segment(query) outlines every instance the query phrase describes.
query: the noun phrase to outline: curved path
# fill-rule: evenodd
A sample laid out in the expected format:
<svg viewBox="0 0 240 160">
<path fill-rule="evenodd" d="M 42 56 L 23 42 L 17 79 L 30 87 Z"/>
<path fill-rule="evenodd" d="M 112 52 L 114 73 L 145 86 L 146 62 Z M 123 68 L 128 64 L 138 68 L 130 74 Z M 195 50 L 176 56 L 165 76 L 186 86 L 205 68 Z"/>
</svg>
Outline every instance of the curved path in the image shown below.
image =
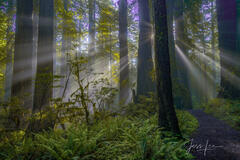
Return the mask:
<svg viewBox="0 0 240 160">
<path fill-rule="evenodd" d="M 199 123 L 199 127 L 195 134 L 192 137 L 191 142 L 192 143 L 187 146 L 189 151 L 196 157 L 195 160 L 240 160 L 240 132 L 237 131 L 232 128 L 224 122 L 220 120 L 215 118 L 212 116 L 205 113 L 201 110 L 190 110 L 189 112 L 198 119 Z"/>
</svg>

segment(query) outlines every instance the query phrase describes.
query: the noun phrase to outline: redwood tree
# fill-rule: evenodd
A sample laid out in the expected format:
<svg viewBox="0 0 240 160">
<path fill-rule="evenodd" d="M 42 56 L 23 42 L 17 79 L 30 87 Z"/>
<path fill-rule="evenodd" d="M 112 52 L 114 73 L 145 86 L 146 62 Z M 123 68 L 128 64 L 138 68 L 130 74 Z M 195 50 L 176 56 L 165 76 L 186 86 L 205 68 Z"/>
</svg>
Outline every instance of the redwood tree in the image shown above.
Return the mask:
<svg viewBox="0 0 240 160">
<path fill-rule="evenodd" d="M 140 29 L 139 38 L 138 58 L 137 75 L 137 96 L 142 95 L 147 96 L 149 92 L 153 92 L 154 90 L 154 85 L 151 74 L 150 74 L 153 69 L 152 48 L 152 26 L 150 17 L 149 2 L 148 0 L 138 0 L 139 12 L 139 31 Z"/>
<path fill-rule="evenodd" d="M 96 4 L 96 0 L 89 0 L 88 4 L 89 6 L 88 5 L 89 9 L 89 29 L 88 27 L 89 33 L 89 46 L 88 51 L 89 49 L 89 54 L 90 58 L 92 55 L 92 58 L 94 58 L 95 48 L 95 44 L 96 32 L 95 17 Z"/>
<path fill-rule="evenodd" d="M 30 109 L 31 109 L 32 105 L 32 89 L 32 62 L 33 40 L 33 21 L 32 17 L 33 9 L 33 1 L 31 0 L 18 0 L 17 3 L 16 27 L 15 42 L 15 47 L 14 60 L 13 71 L 12 92 L 12 96 L 15 97 L 20 97 L 24 96 L 23 100 L 25 108 Z"/>
<path fill-rule="evenodd" d="M 40 0 L 39 19 L 38 47 L 37 54 L 37 72 L 35 86 L 34 100 L 33 109 L 33 113 L 41 112 L 42 111 L 47 107 L 50 105 L 50 101 L 52 97 L 53 83 L 53 57 L 54 49 L 53 51 L 54 23 L 54 5 L 53 0 Z M 38 120 L 35 120 L 30 124 L 29 129 L 32 131 L 38 131 L 43 129 L 47 129 L 49 127 L 53 127 L 53 122 L 47 121 L 42 122 Z"/>
<path fill-rule="evenodd" d="M 238 63 L 239 63 L 240 58 L 239 51 L 240 51 L 239 38 L 240 31 L 239 30 L 239 23 L 238 21 L 240 13 L 239 10 L 239 4 L 240 4 L 239 0 L 227 0 L 229 1 L 222 0 L 216 0 L 217 10 L 218 27 L 219 39 L 220 56 L 221 70 L 221 80 L 220 91 L 218 96 L 222 98 L 225 98 L 236 99 L 240 98 L 240 88 L 239 83 L 240 71 Z M 235 63 L 232 62 L 237 62 Z"/>
<path fill-rule="evenodd" d="M 120 0 L 119 3 L 119 33 L 120 51 L 120 102 L 125 103 L 126 103 L 128 98 L 129 98 L 129 73 L 128 56 L 128 43 L 127 36 L 128 34 L 127 29 L 128 25 L 127 18 L 127 0 Z"/>
<path fill-rule="evenodd" d="M 22 100 L 23 101 L 23 105 L 25 109 L 30 110 L 32 106 L 32 63 L 33 41 L 33 21 L 32 17 L 33 9 L 33 0 L 18 0 L 17 3 L 16 25 L 15 44 L 14 63 L 13 67 L 12 88 L 12 97 L 16 97 Z M 15 127 L 19 128 L 23 128 L 25 127 L 25 123 L 23 119 L 22 118 L 18 124 L 17 123 Z M 9 115 L 12 116 L 14 115 Z"/>
<path fill-rule="evenodd" d="M 171 76 L 170 65 L 170 61 L 168 41 L 168 30 L 167 17 L 166 0 L 154 0 L 154 8 L 155 36 L 155 61 L 156 73 L 157 93 L 159 113 L 159 127 L 162 127 L 168 130 L 170 130 L 179 135 L 181 134 L 180 131 L 176 114 L 173 103 L 172 88 Z"/>
</svg>

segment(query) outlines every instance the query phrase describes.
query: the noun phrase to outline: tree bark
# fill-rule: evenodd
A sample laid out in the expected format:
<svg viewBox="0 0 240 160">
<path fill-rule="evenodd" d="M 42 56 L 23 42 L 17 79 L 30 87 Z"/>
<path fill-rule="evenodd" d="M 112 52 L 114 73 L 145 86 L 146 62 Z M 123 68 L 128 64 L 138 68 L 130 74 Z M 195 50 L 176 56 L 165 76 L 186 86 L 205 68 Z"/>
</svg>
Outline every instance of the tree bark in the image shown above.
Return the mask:
<svg viewBox="0 0 240 160">
<path fill-rule="evenodd" d="M 57 20 L 56 13 L 54 10 L 54 14 L 53 17 L 54 21 L 53 23 L 54 27 L 53 31 L 54 29 L 53 44 L 53 75 L 57 75 L 57 54 L 56 56 L 57 51 L 56 50 L 57 46 L 56 41 L 57 43 L 56 37 L 57 39 L 57 22 L 58 24 Z M 52 93 L 53 98 L 57 98 L 58 96 L 58 89 L 59 88 L 55 87 L 53 89 L 53 95 Z M 57 86 L 58 84 L 58 82 L 54 81 L 53 84 L 53 86 Z M 54 6 L 56 2 L 57 1 L 54 1 Z"/>
<path fill-rule="evenodd" d="M 148 0 L 138 0 L 139 12 L 139 31 L 140 29 L 139 36 L 138 59 L 137 74 L 137 96 L 143 95 L 145 96 L 149 96 L 149 92 L 154 92 L 154 88 L 155 88 L 151 74 L 150 74 L 153 70 L 152 46 L 152 26 L 150 17 L 149 2 Z"/>
<path fill-rule="evenodd" d="M 31 109 L 32 105 L 32 63 L 33 41 L 33 21 L 32 17 L 33 9 L 33 1 L 31 0 L 20 0 L 18 1 L 17 2 L 17 9 L 16 24 L 15 45 L 14 63 L 13 68 L 12 92 L 12 97 L 16 97 L 21 98 L 24 96 L 23 101 L 24 101 L 24 105 L 26 109 Z"/>
<path fill-rule="evenodd" d="M 216 38 L 215 29 L 216 25 L 214 24 L 216 24 L 215 19 L 216 18 L 214 1 L 212 1 L 211 4 L 211 34 L 212 38 L 211 43 L 211 50 L 213 57 L 212 67 L 213 71 L 214 82 L 213 91 L 213 97 L 216 97 L 217 91 L 217 66 L 216 63 L 217 65 L 217 60 L 216 56 L 217 58 L 216 42 Z"/>
<path fill-rule="evenodd" d="M 35 84 L 34 83 L 36 78 L 36 74 L 37 58 L 37 54 L 38 38 L 38 31 L 39 15 L 39 1 L 34 0 L 33 3 L 33 51 L 32 56 L 33 54 L 32 63 L 32 67 L 33 65 L 32 71 L 33 69 L 32 75 L 33 79 L 32 92 L 34 93 L 35 88 Z"/>
<path fill-rule="evenodd" d="M 156 75 L 157 91 L 158 102 L 159 114 L 159 127 L 163 127 L 172 131 L 176 134 L 181 135 L 175 110 L 173 105 L 172 86 L 171 78 L 170 63 L 169 49 L 168 42 L 168 28 L 167 19 L 166 0 L 154 0 L 154 4 L 155 18 L 154 16 L 155 22 L 155 53 L 156 51 L 155 58 Z"/>
<path fill-rule="evenodd" d="M 95 12 L 96 4 L 96 0 L 89 0 L 89 26 L 88 31 L 89 29 L 89 46 L 88 50 L 89 54 L 89 57 L 91 57 L 90 61 L 91 61 L 90 65 L 94 64 L 93 63 L 93 60 L 95 52 L 95 43 L 96 33 L 95 18 Z"/>
<path fill-rule="evenodd" d="M 169 49 L 170 57 L 171 67 L 172 79 L 177 79 L 177 75 L 178 75 L 177 71 L 176 62 L 175 49 L 174 32 L 173 20 L 174 12 L 173 14 L 174 10 L 174 0 L 169 0 L 165 3 L 167 3 L 167 8 L 168 24 L 168 28 L 169 32 L 168 33 L 169 45 Z"/>
<path fill-rule="evenodd" d="M 239 1 L 233 0 L 223 1 L 225 0 L 216 0 L 217 8 L 218 25 L 219 37 L 220 58 L 221 70 L 221 78 L 220 91 L 217 97 L 233 99 L 237 99 L 240 98 L 240 87 L 239 82 L 240 72 L 239 65 L 232 62 L 239 62 L 240 59 L 239 54 L 238 43 L 238 39 L 237 35 L 240 33 L 238 33 L 237 24 L 238 26 L 237 17 L 237 10 L 238 12 L 237 6 L 239 6 Z"/>
<path fill-rule="evenodd" d="M 208 93 L 209 95 L 208 91 L 210 90 L 208 90 L 210 86 L 208 86 L 207 67 L 206 61 L 207 61 L 204 56 L 208 56 L 206 55 L 207 53 L 206 48 L 205 31 L 206 31 L 205 28 L 206 28 L 204 22 L 205 24 L 205 18 L 204 20 L 205 13 L 204 9 L 202 9 L 202 13 L 203 15 L 201 21 L 202 21 L 201 28 L 200 42 L 202 46 L 202 50 L 201 50 L 202 52 L 201 61 L 200 63 L 202 67 L 203 65 L 202 70 L 202 75 L 203 73 L 202 80 L 203 85 L 202 94 L 202 103 L 207 103 L 208 101 Z M 202 2 L 202 5 L 204 5 L 204 2 Z"/>
<path fill-rule="evenodd" d="M 179 83 L 178 78 L 178 70 L 176 60 L 177 62 L 176 55 L 175 47 L 174 32 L 174 3 L 175 5 L 174 0 L 169 0 L 165 3 L 167 3 L 167 11 L 168 23 L 168 27 L 169 33 L 168 31 L 169 46 L 170 60 L 171 70 L 171 74 L 173 87 L 173 91 L 174 105 L 179 106 L 181 106 L 181 104 L 179 104 L 179 95 L 177 94 L 179 89 L 178 87 Z"/>
<path fill-rule="evenodd" d="M 238 54 L 240 51 L 240 0 L 236 0 L 237 14 L 237 35 L 236 35 L 237 37 L 236 40 L 237 38 L 236 47 Z"/>
<path fill-rule="evenodd" d="M 15 39 L 14 58 L 13 72 L 12 83 L 12 97 L 17 98 L 22 101 L 22 106 L 24 106 L 24 110 L 25 109 L 30 111 L 32 107 L 32 63 L 33 41 L 33 21 L 32 17 L 33 9 L 33 1 L 31 0 L 18 0 L 17 3 L 16 27 Z M 24 129 L 26 126 L 26 117 L 22 115 L 20 115 L 19 119 L 19 123 L 15 124 L 16 129 Z M 10 109 L 10 112 L 9 119 L 11 119 L 13 114 Z"/>
<path fill-rule="evenodd" d="M 120 103 L 122 103 L 124 104 L 128 102 L 128 98 L 130 101 L 129 92 L 129 73 L 128 54 L 128 40 L 127 35 L 128 37 L 127 29 L 128 25 L 127 18 L 127 0 L 120 0 L 119 5 L 119 33 L 120 51 Z"/>
<path fill-rule="evenodd" d="M 53 83 L 53 57 L 54 49 L 53 51 L 54 24 L 54 20 L 53 16 L 54 10 L 54 5 L 53 0 L 40 0 L 39 23 L 38 43 L 37 60 L 37 72 L 35 85 L 34 104 L 33 109 L 33 113 L 42 112 L 44 109 L 50 105 L 50 101 L 52 97 Z M 53 122 L 50 122 L 50 120 L 45 120 L 44 122 L 38 121 L 40 120 L 35 120 L 30 126 L 30 130 L 33 131 L 40 131 L 49 127 L 53 127 Z"/>
<path fill-rule="evenodd" d="M 61 97 L 64 91 L 65 83 L 65 82 L 67 78 L 67 55 L 69 51 L 69 45 L 68 47 L 69 43 L 68 44 L 69 35 L 67 33 L 68 26 L 67 25 L 67 20 L 65 16 L 63 19 L 63 27 L 62 40 L 61 57 L 61 62 L 60 73 L 62 77 L 60 83 L 61 86 L 60 93 L 59 97 Z M 65 12 L 67 13 L 68 9 L 68 0 L 64 0 L 63 3 Z"/>
</svg>

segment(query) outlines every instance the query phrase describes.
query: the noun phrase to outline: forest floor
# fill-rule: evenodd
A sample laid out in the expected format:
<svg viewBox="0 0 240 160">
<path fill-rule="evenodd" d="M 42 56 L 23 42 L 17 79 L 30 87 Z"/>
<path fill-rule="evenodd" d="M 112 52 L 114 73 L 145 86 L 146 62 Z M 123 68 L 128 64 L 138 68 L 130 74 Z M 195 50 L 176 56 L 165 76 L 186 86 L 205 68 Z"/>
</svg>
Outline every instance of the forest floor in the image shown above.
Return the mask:
<svg viewBox="0 0 240 160">
<path fill-rule="evenodd" d="M 240 160 L 240 132 L 235 130 L 224 122 L 212 116 L 205 113 L 201 110 L 190 110 L 189 112 L 198 119 L 199 123 L 199 127 L 195 133 L 193 135 L 190 144 L 187 146 L 189 151 L 196 157 L 195 160 Z"/>
</svg>

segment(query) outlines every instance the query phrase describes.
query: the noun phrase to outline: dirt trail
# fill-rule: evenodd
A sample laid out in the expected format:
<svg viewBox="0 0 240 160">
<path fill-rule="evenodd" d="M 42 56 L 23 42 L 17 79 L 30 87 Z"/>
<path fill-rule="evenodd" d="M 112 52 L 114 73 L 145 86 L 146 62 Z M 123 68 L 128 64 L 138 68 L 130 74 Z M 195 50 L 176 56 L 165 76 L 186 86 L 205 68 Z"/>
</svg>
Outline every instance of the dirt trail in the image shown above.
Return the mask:
<svg viewBox="0 0 240 160">
<path fill-rule="evenodd" d="M 224 122 L 212 116 L 205 113 L 201 110 L 190 110 L 189 112 L 197 118 L 199 122 L 199 127 L 195 134 L 192 136 L 192 140 L 188 147 L 189 151 L 196 157 L 195 160 L 240 160 L 240 132 L 235 130 L 228 125 Z"/>
</svg>

